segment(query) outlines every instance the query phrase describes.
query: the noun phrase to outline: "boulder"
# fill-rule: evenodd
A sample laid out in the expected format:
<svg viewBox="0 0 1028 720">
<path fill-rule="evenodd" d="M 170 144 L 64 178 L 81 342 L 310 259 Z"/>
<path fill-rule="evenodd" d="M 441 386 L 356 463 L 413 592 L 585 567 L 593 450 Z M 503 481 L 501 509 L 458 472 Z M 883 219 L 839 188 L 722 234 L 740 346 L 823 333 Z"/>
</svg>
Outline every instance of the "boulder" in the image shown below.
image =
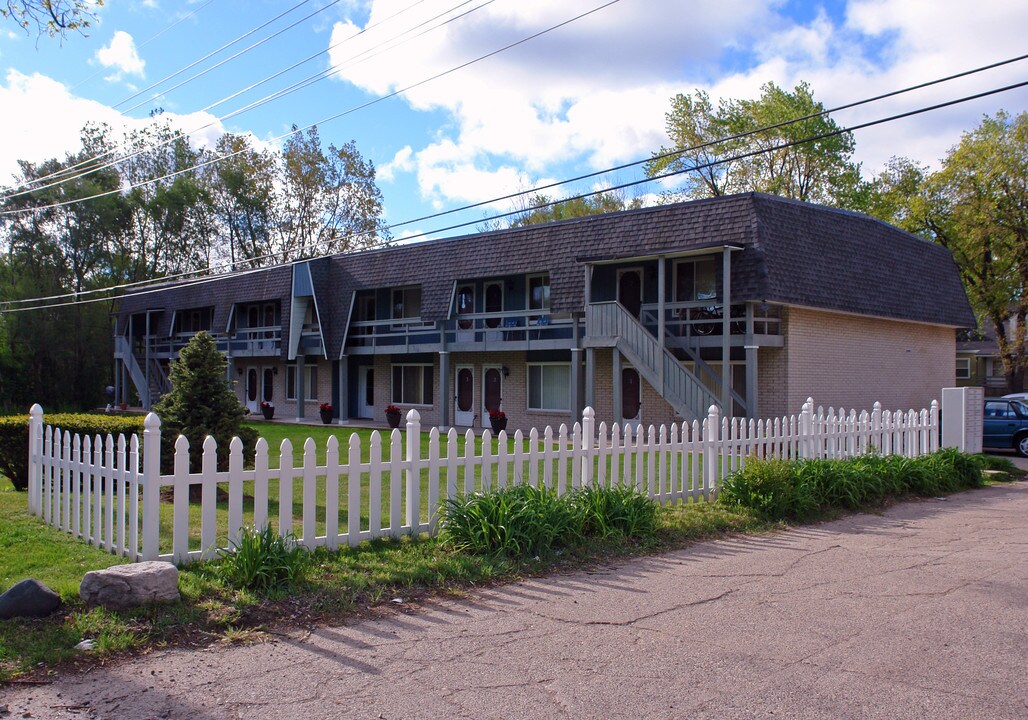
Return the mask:
<svg viewBox="0 0 1028 720">
<path fill-rule="evenodd" d="M 97 603 L 111 609 L 122 609 L 139 606 L 147 603 L 176 601 L 180 598 L 178 587 L 178 569 L 170 563 L 157 561 L 148 561 L 111 567 L 104 570 L 93 571 L 86 573 L 80 586 L 80 596 L 87 603 Z"/>
<path fill-rule="evenodd" d="M 0 619 L 8 619 L 16 617 L 45 617 L 53 613 L 59 606 L 61 601 L 58 595 L 38 580 L 30 578 L 17 583 L 0 596 Z"/>
</svg>

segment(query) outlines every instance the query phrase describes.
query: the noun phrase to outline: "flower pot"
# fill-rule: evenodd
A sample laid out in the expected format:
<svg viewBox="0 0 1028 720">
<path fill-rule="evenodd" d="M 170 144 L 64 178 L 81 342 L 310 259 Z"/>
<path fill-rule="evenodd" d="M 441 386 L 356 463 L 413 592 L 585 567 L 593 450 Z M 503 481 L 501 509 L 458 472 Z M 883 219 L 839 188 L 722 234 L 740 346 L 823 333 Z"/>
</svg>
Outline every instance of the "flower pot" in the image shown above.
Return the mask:
<svg viewBox="0 0 1028 720">
<path fill-rule="evenodd" d="M 332 410 L 319 410 L 321 421 L 325 424 L 331 424 L 332 420 Z"/>
<path fill-rule="evenodd" d="M 490 418 L 491 429 L 494 433 L 498 433 L 506 429 L 507 425 L 508 418 L 504 417 L 505 418 L 496 419 Z"/>
<path fill-rule="evenodd" d="M 388 423 L 391 428 L 399 428 L 402 415 L 400 412 L 396 411 L 397 412 L 385 412 L 386 419 Z"/>
<path fill-rule="evenodd" d="M 129 405 L 125 402 L 121 402 L 119 405 L 119 409 L 122 411 L 126 411 L 128 406 Z"/>
<path fill-rule="evenodd" d="M 262 414 L 265 420 L 272 420 L 274 416 L 275 411 L 275 407 L 266 406 L 262 406 L 261 409 Z"/>
</svg>

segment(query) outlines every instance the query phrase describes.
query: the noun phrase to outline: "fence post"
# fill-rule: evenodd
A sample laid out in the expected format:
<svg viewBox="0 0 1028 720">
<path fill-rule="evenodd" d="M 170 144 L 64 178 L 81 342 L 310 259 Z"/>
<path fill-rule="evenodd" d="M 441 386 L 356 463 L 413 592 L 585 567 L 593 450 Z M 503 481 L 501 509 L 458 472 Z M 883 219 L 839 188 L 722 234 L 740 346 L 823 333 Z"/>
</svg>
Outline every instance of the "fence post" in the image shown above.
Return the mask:
<svg viewBox="0 0 1028 720">
<path fill-rule="evenodd" d="M 41 502 L 42 492 L 42 446 L 43 424 L 43 409 L 38 403 L 32 405 L 29 412 L 28 477 L 28 497 L 29 511 L 37 516 L 41 515 L 42 506 Z"/>
<path fill-rule="evenodd" d="M 929 412 L 929 453 L 936 453 L 939 449 L 940 438 L 939 425 L 939 404 L 938 400 L 932 400 Z"/>
<path fill-rule="evenodd" d="M 811 458 L 813 445 L 813 401 L 812 397 L 808 397 L 807 401 L 802 405 L 799 421 L 799 452 L 800 458 L 808 459 Z"/>
<path fill-rule="evenodd" d="M 595 426 L 595 412 L 592 407 L 587 406 L 583 411 L 582 430 L 582 445 L 581 450 L 582 454 L 581 475 L 581 486 L 588 487 L 592 485 L 593 467 L 593 454 Z"/>
<path fill-rule="evenodd" d="M 869 442 L 876 452 L 883 453 L 883 446 L 881 434 L 882 428 L 882 406 L 880 402 L 876 401 L 873 406 L 871 417 L 871 432 Z"/>
<path fill-rule="evenodd" d="M 417 410 L 412 409 L 407 413 L 406 434 L 406 458 L 407 462 L 406 477 L 406 523 L 411 529 L 412 535 L 416 537 L 419 533 L 420 501 L 420 471 L 419 467 L 420 451 L 420 434 L 421 430 L 420 415 Z M 466 452 L 473 452 L 473 445 L 470 451 L 466 448 Z"/>
<path fill-rule="evenodd" d="M 720 446 L 719 437 L 721 424 L 720 419 L 720 411 L 716 405 L 710 405 L 708 415 L 704 422 L 703 434 L 704 448 L 704 472 L 705 480 L 703 486 L 703 495 L 705 500 L 709 500 L 716 484 L 718 463 L 717 451 Z"/>
<path fill-rule="evenodd" d="M 161 465 L 160 460 L 161 438 L 161 421 L 155 413 L 149 412 L 144 421 L 143 444 L 143 464 L 142 483 L 143 487 L 142 540 L 141 560 L 156 560 L 159 553 L 159 533 L 160 511 L 159 502 Z"/>
</svg>

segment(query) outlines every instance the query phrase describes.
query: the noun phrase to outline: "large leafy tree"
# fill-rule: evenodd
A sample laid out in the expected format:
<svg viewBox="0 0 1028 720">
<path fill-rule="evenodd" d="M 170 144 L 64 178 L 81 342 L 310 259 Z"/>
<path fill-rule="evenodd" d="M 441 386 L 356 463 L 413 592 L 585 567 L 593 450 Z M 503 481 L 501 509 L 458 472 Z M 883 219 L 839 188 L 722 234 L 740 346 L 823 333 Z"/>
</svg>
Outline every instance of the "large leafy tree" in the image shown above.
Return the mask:
<svg viewBox="0 0 1028 720">
<path fill-rule="evenodd" d="M 641 208 L 642 202 L 640 198 L 626 200 L 623 193 L 616 191 L 608 191 L 594 195 L 555 202 L 553 198 L 539 192 L 528 199 L 526 208 L 509 223 L 512 228 L 583 217 L 591 215 Z"/>
<path fill-rule="evenodd" d="M 765 84 L 758 100 L 723 99 L 715 106 L 705 92 L 697 90 L 693 95 L 678 94 L 671 99 L 671 109 L 666 115 L 666 128 L 671 144 L 660 148 L 644 169 L 649 177 L 675 172 L 683 173 L 683 190 L 665 194 L 665 200 L 693 199 L 750 191 L 764 192 L 806 201 L 846 206 L 859 181 L 859 166 L 852 161 L 855 144 L 852 134 L 842 131 L 836 122 L 825 113 L 823 104 L 815 100 L 808 84 L 803 82 L 790 91 L 771 83 Z M 799 122 L 779 125 L 798 118 L 808 118 Z"/>
<path fill-rule="evenodd" d="M 1028 364 L 1025 324 L 1028 313 L 1028 112 L 1014 116 L 1002 111 L 992 117 L 986 116 L 978 127 L 963 134 L 959 143 L 948 152 L 939 170 L 933 173 L 907 159 L 894 159 L 883 172 L 864 185 L 859 196 L 861 209 L 948 247 L 960 270 L 968 296 L 981 324 L 986 324 L 995 334 L 1010 392 L 1022 389 Z"/>
</svg>

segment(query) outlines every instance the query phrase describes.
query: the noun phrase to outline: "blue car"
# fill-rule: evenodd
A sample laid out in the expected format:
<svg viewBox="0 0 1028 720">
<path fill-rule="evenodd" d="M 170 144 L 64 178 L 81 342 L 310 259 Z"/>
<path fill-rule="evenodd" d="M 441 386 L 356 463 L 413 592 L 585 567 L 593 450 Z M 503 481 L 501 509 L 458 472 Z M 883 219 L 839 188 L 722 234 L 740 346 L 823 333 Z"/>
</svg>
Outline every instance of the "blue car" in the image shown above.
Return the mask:
<svg viewBox="0 0 1028 720">
<path fill-rule="evenodd" d="M 986 401 L 984 410 L 983 447 L 992 448 L 1014 449 L 1020 456 L 1028 457 L 1028 404 L 1020 400 L 1003 398 Z"/>
</svg>

